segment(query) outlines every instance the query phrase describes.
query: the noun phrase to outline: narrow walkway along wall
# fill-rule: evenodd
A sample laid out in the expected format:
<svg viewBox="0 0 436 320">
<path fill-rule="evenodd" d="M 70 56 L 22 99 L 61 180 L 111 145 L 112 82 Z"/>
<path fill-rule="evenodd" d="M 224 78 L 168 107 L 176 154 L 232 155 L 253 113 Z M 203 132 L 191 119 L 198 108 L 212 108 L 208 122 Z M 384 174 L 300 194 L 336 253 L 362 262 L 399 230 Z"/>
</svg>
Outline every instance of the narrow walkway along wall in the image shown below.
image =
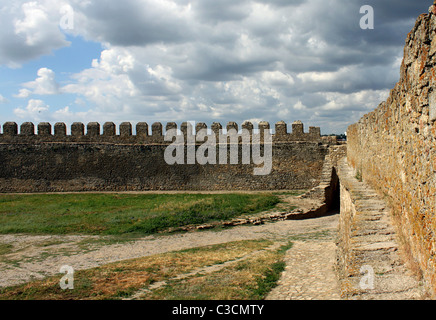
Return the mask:
<svg viewBox="0 0 436 320">
<path fill-rule="evenodd" d="M 436 5 L 429 8 L 429 14 L 423 14 L 418 18 L 414 27 L 407 37 L 401 69 L 401 76 L 386 102 L 381 103 L 376 110 L 366 115 L 357 123 L 350 126 L 347 131 L 348 141 L 347 151 L 348 163 L 355 169 L 354 174 L 374 188 L 388 203 L 391 208 L 401 241 L 406 246 L 411 260 L 422 273 L 425 279 L 436 294 L 436 67 Z"/>
<path fill-rule="evenodd" d="M 347 299 L 384 300 L 424 299 L 428 298 L 427 289 L 424 282 L 420 281 L 420 277 L 411 270 L 410 265 L 405 264 L 404 252 L 394 228 L 392 219 L 391 210 L 384 200 L 369 186 L 355 177 L 352 169 L 343 158 L 338 164 L 337 168 L 340 181 L 340 216 L 337 246 L 337 268 L 341 290 L 341 297 Z"/>
</svg>

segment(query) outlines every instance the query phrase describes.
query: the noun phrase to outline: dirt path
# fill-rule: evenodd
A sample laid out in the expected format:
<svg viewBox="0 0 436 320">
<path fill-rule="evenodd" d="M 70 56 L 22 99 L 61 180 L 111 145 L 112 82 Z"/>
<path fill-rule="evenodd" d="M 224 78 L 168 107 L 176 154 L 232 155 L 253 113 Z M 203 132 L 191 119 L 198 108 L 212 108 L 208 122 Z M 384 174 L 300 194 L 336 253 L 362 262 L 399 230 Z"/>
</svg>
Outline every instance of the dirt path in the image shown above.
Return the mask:
<svg viewBox="0 0 436 320">
<path fill-rule="evenodd" d="M 340 299 L 340 287 L 334 267 L 335 263 L 335 255 L 336 247 L 335 243 L 331 241 L 314 239 L 315 240 L 301 241 L 295 242 L 291 249 L 287 251 L 285 259 L 286 267 L 278 283 L 277 287 L 273 289 L 267 297 L 267 300 L 336 300 Z"/>
<path fill-rule="evenodd" d="M 181 233 L 183 234 L 149 236 L 132 241 L 119 243 L 110 243 L 111 237 L 102 238 L 95 236 L 40 236 L 18 235 L 0 235 L 0 244 L 5 252 L 0 257 L 0 287 L 8 286 L 21 283 L 59 273 L 61 266 L 68 265 L 77 270 L 90 268 L 112 262 L 167 252 L 234 241 L 256 239 L 270 239 L 278 242 L 285 241 L 309 241 L 320 240 L 333 243 L 337 228 L 338 214 L 326 217 L 298 221 L 288 220 L 254 226 L 250 225 L 235 227 L 218 231 L 211 230 L 207 231 Z M 303 263 L 304 268 L 308 267 Z"/>
</svg>

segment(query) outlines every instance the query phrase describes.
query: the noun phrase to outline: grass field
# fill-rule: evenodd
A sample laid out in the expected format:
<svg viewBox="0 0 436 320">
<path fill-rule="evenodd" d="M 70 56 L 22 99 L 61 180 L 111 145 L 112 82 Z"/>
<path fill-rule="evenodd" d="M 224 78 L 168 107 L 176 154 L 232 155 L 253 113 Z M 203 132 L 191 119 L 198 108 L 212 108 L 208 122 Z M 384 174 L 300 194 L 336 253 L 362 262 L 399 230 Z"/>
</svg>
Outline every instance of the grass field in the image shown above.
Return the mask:
<svg viewBox="0 0 436 320">
<path fill-rule="evenodd" d="M 246 214 L 253 214 L 273 208 L 280 202 L 278 195 L 268 194 L 156 194 L 97 194 L 79 193 L 72 194 L 0 195 L 0 234 L 17 233 L 44 234 L 84 234 L 107 235 L 134 234 L 152 234 L 169 228 L 229 219 Z"/>
</svg>

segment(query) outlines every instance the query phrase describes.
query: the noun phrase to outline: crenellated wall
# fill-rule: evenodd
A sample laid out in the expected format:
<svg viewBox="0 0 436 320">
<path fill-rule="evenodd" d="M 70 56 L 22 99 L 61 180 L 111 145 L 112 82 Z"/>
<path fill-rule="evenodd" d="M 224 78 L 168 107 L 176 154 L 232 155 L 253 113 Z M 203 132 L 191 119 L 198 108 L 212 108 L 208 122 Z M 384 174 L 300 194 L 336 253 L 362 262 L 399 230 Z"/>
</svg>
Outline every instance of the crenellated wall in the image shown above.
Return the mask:
<svg viewBox="0 0 436 320">
<path fill-rule="evenodd" d="M 245 165 L 242 160 L 243 147 L 241 138 L 238 144 L 238 164 L 222 163 L 200 165 L 197 161 L 193 164 L 167 164 L 164 157 L 165 150 L 173 142 L 164 140 L 164 132 L 162 123 L 153 123 L 150 128 L 146 122 L 137 122 L 135 135 L 131 123 L 125 122 L 120 124 L 117 132 L 115 123 L 108 122 L 101 125 L 93 121 L 85 126 L 81 123 L 72 123 L 69 135 L 65 123 L 57 123 L 53 126 L 45 122 L 37 125 L 27 122 L 20 125 L 10 122 L 4 124 L 0 136 L 0 192 L 47 192 L 80 191 L 125 191 L 148 190 L 261 190 L 308 189 L 316 186 L 319 182 L 324 160 L 329 148 L 329 143 L 335 142 L 322 139 L 319 128 L 310 127 L 308 134 L 304 132 L 302 123 L 298 121 L 292 124 L 292 132 L 288 132 L 286 122 L 280 122 L 276 124 L 271 146 L 272 152 L 271 173 L 266 175 L 253 175 L 254 168 L 260 166 L 252 161 Z M 254 133 L 254 127 L 250 122 L 246 122 L 240 127 Z M 214 123 L 210 130 L 217 134 L 222 128 L 222 124 Z M 257 130 L 270 129 L 269 122 L 260 122 Z M 179 134 L 186 135 L 188 126 L 186 122 L 181 124 Z M 236 122 L 228 122 L 226 130 L 239 129 Z M 178 128 L 176 123 L 170 122 L 165 125 L 165 130 Z M 195 128 L 196 132 L 207 127 L 205 123 L 196 123 Z M 218 142 L 216 149 L 218 158 L 223 149 Z M 231 143 L 224 150 L 230 160 Z M 197 141 L 195 147 L 195 153 L 203 142 Z M 260 143 L 261 153 L 264 154 L 266 146 Z M 184 150 L 185 158 L 188 152 L 186 144 Z"/>
<path fill-rule="evenodd" d="M 401 69 L 400 80 L 391 91 L 388 99 L 371 112 L 347 129 L 347 151 L 348 163 L 354 168 L 356 177 L 370 184 L 389 203 L 404 246 L 408 253 L 410 262 L 420 269 L 426 281 L 431 285 L 433 291 L 436 295 L 436 5 L 430 7 L 429 14 L 423 14 L 418 18 L 414 27 L 407 37 Z"/>
<path fill-rule="evenodd" d="M 171 143 L 164 141 L 165 132 L 170 129 L 178 129 L 177 123 L 173 122 L 167 122 L 164 132 L 162 123 L 158 122 L 151 124 L 151 130 L 146 122 L 140 122 L 136 124 L 136 134 L 133 134 L 133 125 L 129 122 L 124 122 L 119 125 L 119 134 L 117 134 L 116 125 L 112 122 L 105 122 L 102 127 L 99 122 L 90 122 L 86 126 L 82 123 L 76 122 L 72 124 L 70 134 L 67 135 L 67 126 L 63 123 L 59 122 L 53 126 L 47 122 L 40 123 L 36 126 L 31 122 L 24 122 L 19 126 L 14 122 L 6 122 L 3 126 L 0 135 L 0 143 L 45 142 L 95 142 L 151 144 L 156 143 Z M 309 132 L 304 132 L 304 125 L 299 121 L 292 123 L 292 131 L 289 133 L 287 125 L 283 120 L 275 124 L 275 134 L 273 134 L 273 142 L 302 141 L 315 142 L 319 142 L 323 141 L 319 127 L 309 127 Z M 244 122 L 240 128 L 252 133 L 255 126 L 250 122 Z M 212 123 L 211 130 L 217 135 L 224 127 L 219 123 Z M 194 134 L 202 129 L 209 129 L 205 123 L 196 123 Z M 269 123 L 264 121 L 259 123 L 258 130 L 271 129 Z M 226 127 L 227 130 L 234 129 L 239 130 L 237 122 L 229 122 Z M 180 131 L 185 134 L 189 123 L 185 122 L 180 125 Z"/>
</svg>

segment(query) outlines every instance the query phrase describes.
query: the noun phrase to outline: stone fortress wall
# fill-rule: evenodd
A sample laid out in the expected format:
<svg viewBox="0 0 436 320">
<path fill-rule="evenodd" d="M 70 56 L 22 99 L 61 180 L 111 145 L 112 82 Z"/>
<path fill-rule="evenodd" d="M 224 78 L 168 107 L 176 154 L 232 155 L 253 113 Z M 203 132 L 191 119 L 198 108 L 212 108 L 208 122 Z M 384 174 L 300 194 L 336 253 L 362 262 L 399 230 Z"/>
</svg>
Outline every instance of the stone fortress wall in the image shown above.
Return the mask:
<svg viewBox="0 0 436 320">
<path fill-rule="evenodd" d="M 272 137 L 272 170 L 270 174 L 262 176 L 253 176 L 254 163 L 242 164 L 241 158 L 242 150 L 241 141 L 238 146 L 239 164 L 201 164 L 168 165 L 164 158 L 165 150 L 171 142 L 165 140 L 162 123 L 152 123 L 150 132 L 147 122 L 136 123 L 136 134 L 132 134 L 132 124 L 127 122 L 121 123 L 117 134 L 115 123 L 105 122 L 101 131 L 100 123 L 92 122 L 86 126 L 82 123 L 73 123 L 69 135 L 65 123 L 57 123 L 53 126 L 49 123 L 39 123 L 35 129 L 34 123 L 26 122 L 19 126 L 13 122 L 8 122 L 3 125 L 0 137 L 0 192 L 53 192 L 76 191 L 129 191 L 152 190 L 263 190 L 308 189 L 318 185 L 325 156 L 328 152 L 329 146 L 337 142 L 330 137 L 321 137 L 320 127 L 310 127 L 308 133 L 304 133 L 304 125 L 299 121 L 292 123 L 292 131 L 288 132 L 287 124 L 282 121 L 275 124 L 275 133 Z M 254 127 L 250 122 L 244 122 L 241 128 L 253 133 Z M 222 130 L 222 124 L 214 123 L 210 128 L 216 134 Z M 260 122 L 257 130 L 271 129 L 268 122 Z M 187 134 L 188 123 L 184 122 L 180 127 L 180 134 Z M 166 125 L 165 130 L 177 129 L 177 124 L 169 121 Z M 228 122 L 226 130 L 239 129 L 235 122 Z M 195 128 L 196 132 L 207 127 L 205 123 L 196 123 Z M 197 141 L 196 149 L 202 143 Z M 226 150 L 230 153 L 230 144 Z"/>
<path fill-rule="evenodd" d="M 36 133 L 35 126 L 32 122 L 25 122 L 21 124 L 18 131 L 18 125 L 14 122 L 6 122 L 3 126 L 0 138 L 0 143 L 22 143 L 45 142 L 96 142 L 152 144 L 155 143 L 171 143 L 164 141 L 163 123 L 157 122 L 152 124 L 150 134 L 149 125 L 145 122 L 140 122 L 136 124 L 136 135 L 132 133 L 132 124 L 129 122 L 124 122 L 119 125 L 119 135 L 116 131 L 116 125 L 112 122 L 106 122 L 103 126 L 103 132 L 101 132 L 101 125 L 97 122 L 91 122 L 87 124 L 85 133 L 85 124 L 78 122 L 71 124 L 71 134 L 67 136 L 67 126 L 61 122 L 54 124 L 54 131 L 51 124 L 47 122 L 38 123 Z M 292 125 L 292 131 L 288 132 L 287 125 L 283 120 L 275 124 L 275 133 L 273 136 L 273 142 L 301 141 L 314 142 L 320 142 L 323 140 L 321 136 L 321 131 L 319 127 L 309 127 L 309 133 L 304 133 L 304 124 L 300 121 L 295 121 Z M 211 130 L 217 135 L 223 128 L 221 123 L 212 123 Z M 247 121 L 242 124 L 241 129 L 246 129 L 251 133 L 254 129 L 253 123 Z M 167 122 L 165 130 L 178 129 L 177 123 L 173 122 Z M 259 123 L 258 130 L 270 129 L 270 124 L 264 121 Z M 238 131 L 238 124 L 235 122 L 229 122 L 226 127 L 226 130 L 234 129 Z M 195 126 L 195 132 L 208 127 L 205 123 L 197 123 Z M 189 123 L 185 122 L 181 124 L 180 131 L 185 134 Z"/>
<path fill-rule="evenodd" d="M 347 131 L 347 152 L 348 164 L 354 168 L 354 174 L 375 189 L 390 205 L 399 236 L 408 253 L 410 261 L 419 270 L 432 289 L 436 293 L 436 67 L 436 6 L 432 5 L 428 14 L 420 15 L 414 27 L 407 37 L 401 69 L 400 80 L 391 91 L 388 99 L 377 107 L 374 111 L 367 114 L 356 123 L 350 126 Z"/>
</svg>

